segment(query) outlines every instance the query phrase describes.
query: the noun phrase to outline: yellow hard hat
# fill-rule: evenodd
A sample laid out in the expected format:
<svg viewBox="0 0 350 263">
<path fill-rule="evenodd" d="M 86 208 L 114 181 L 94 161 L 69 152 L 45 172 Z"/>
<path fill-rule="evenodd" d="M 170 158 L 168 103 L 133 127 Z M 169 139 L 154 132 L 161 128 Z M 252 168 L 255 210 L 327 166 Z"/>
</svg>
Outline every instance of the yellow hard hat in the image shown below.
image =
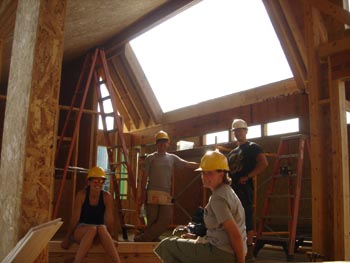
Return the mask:
<svg viewBox="0 0 350 263">
<path fill-rule="evenodd" d="M 157 143 L 158 140 L 166 140 L 170 141 L 168 134 L 164 131 L 162 131 L 162 130 L 158 132 L 155 137 Z"/>
<path fill-rule="evenodd" d="M 98 166 L 96 166 L 89 169 L 87 177 L 87 179 L 92 178 L 101 178 L 106 179 L 106 175 L 104 169 Z"/>
<path fill-rule="evenodd" d="M 220 152 L 217 150 L 213 151 L 207 151 L 203 157 L 201 158 L 201 162 L 199 167 L 194 171 L 209 171 L 222 170 L 229 171 L 228 161 L 225 155 Z"/>
<path fill-rule="evenodd" d="M 233 130 L 241 128 L 247 129 L 248 128 L 247 124 L 244 120 L 240 119 L 234 119 L 232 123 L 232 127 L 231 131 L 235 131 Z"/>
</svg>

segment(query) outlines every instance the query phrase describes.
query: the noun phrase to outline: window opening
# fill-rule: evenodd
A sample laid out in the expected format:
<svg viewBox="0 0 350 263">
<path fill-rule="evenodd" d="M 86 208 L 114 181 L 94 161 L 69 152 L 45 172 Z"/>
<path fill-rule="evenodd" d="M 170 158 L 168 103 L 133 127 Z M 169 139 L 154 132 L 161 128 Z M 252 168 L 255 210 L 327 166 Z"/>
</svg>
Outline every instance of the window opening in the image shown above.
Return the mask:
<svg viewBox="0 0 350 263">
<path fill-rule="evenodd" d="M 272 122 L 265 125 L 266 130 L 265 131 L 265 132 L 267 136 L 271 136 L 275 135 L 282 134 L 297 132 L 299 131 L 299 118 L 294 118 L 292 119 L 285 120 L 274 122 Z"/>
<path fill-rule="evenodd" d="M 210 133 L 205 135 L 204 138 L 205 145 L 210 145 L 215 144 L 228 142 L 229 140 L 229 135 L 228 131 L 222 131 L 220 132 Z"/>
<path fill-rule="evenodd" d="M 182 150 L 193 149 L 194 145 L 194 142 L 182 140 L 181 140 L 177 142 L 177 150 Z"/>
<path fill-rule="evenodd" d="M 248 128 L 248 132 L 246 138 L 248 139 L 257 138 L 261 138 L 262 136 L 261 125 L 252 125 L 254 126 L 249 126 Z"/>
<path fill-rule="evenodd" d="M 103 168 L 106 172 L 106 176 L 107 178 L 103 186 L 103 190 L 108 191 L 109 193 L 110 187 L 110 177 L 108 161 L 108 156 L 107 151 L 105 146 L 98 146 L 97 149 L 97 166 L 99 166 Z"/>
<path fill-rule="evenodd" d="M 103 100 L 103 106 L 105 113 L 112 113 L 113 111 L 113 109 L 112 102 L 110 98 Z M 104 98 L 109 96 L 110 95 L 105 84 L 103 83 L 102 82 L 102 78 L 100 78 L 101 85 L 100 83 L 99 88 L 101 93 L 101 97 Z M 114 117 L 112 116 L 107 116 L 106 118 L 106 122 L 107 130 L 113 130 L 114 128 Z M 99 130 L 103 130 L 102 118 L 99 114 L 98 128 Z M 100 112 L 100 107 L 98 103 L 97 107 L 97 111 Z"/>
<path fill-rule="evenodd" d="M 127 173 L 127 169 L 122 164 L 120 173 L 115 173 L 115 171 L 110 171 L 109 163 L 108 159 L 107 148 L 104 146 L 98 146 L 97 151 L 97 165 L 105 169 L 107 178 L 106 181 L 103 186 L 103 190 L 110 192 L 110 181 L 112 177 L 112 176 L 116 176 L 117 180 L 119 180 L 120 184 L 119 182 L 120 199 L 127 199 L 128 184 L 127 179 L 128 178 Z M 122 162 L 124 162 L 124 158 L 123 154 L 121 154 L 122 160 Z M 116 160 L 119 159 L 117 158 L 118 154 L 118 153 L 116 155 Z"/>
</svg>

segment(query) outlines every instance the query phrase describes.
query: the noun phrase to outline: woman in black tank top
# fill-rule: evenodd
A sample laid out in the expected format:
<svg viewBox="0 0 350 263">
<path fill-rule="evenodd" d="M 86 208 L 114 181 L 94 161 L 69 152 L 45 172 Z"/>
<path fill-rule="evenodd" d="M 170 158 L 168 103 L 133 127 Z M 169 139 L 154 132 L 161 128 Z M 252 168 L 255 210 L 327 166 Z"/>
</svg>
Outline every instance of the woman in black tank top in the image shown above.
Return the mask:
<svg viewBox="0 0 350 263">
<path fill-rule="evenodd" d="M 117 242 L 113 240 L 111 233 L 112 233 L 113 223 L 113 203 L 112 196 L 107 192 L 102 189 L 106 176 L 104 170 L 100 167 L 94 167 L 89 170 L 87 178 L 87 187 L 79 191 L 77 195 L 71 220 L 66 236 L 61 244 L 62 248 L 68 249 L 71 241 L 79 243 L 79 247 L 75 256 L 74 263 L 82 262 L 92 245 L 95 239 L 99 240 L 107 253 L 111 258 L 113 262 L 121 262 L 116 248 Z"/>
</svg>

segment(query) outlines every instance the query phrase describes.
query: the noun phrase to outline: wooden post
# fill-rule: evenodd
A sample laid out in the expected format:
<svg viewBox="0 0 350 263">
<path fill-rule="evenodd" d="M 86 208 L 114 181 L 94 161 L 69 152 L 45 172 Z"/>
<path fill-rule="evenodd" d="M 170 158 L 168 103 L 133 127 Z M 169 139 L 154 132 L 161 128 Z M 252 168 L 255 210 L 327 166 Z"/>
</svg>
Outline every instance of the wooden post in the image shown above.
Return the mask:
<svg viewBox="0 0 350 263">
<path fill-rule="evenodd" d="M 309 94 L 310 133 L 310 143 L 311 147 L 310 152 L 312 188 L 312 238 L 313 242 L 312 247 L 313 251 L 325 256 L 328 260 L 334 256 L 333 237 L 333 228 L 331 196 L 331 189 L 329 189 L 331 178 L 329 178 L 331 173 L 331 162 L 330 164 L 331 155 L 330 151 L 331 145 L 325 138 L 335 136 L 331 131 L 329 122 L 330 120 L 329 99 L 321 97 L 327 92 L 324 92 L 328 87 L 327 83 L 321 86 L 321 80 L 319 62 L 316 51 L 319 44 L 317 29 L 313 14 L 314 10 L 309 1 L 304 1 L 304 13 L 305 37 L 308 67 L 307 78 L 307 91 Z"/>
<path fill-rule="evenodd" d="M 332 151 L 332 169 L 333 189 L 329 189 L 333 191 L 333 219 L 334 221 L 333 230 L 334 256 L 333 260 L 350 260 L 350 235 L 349 237 L 350 229 L 349 225 L 350 217 L 349 178 L 349 164 L 348 141 L 348 136 L 346 118 L 346 104 L 345 85 L 343 81 L 337 80 L 331 82 L 330 89 L 331 123 L 332 132 L 333 136 L 331 136 L 332 144 L 331 153 Z"/>
<path fill-rule="evenodd" d="M 3 58 L 2 60 L 3 53 L 3 45 L 4 47 L 3 43 L 3 39 L 0 38 L 0 82 L 1 84 L 2 70 Z"/>
<path fill-rule="evenodd" d="M 4 125 L 4 129 L 1 155 L 0 178 L 0 233 L 0 260 L 4 258 L 21 237 L 32 227 L 50 220 L 52 207 L 51 203 L 52 197 L 54 156 L 56 141 L 56 132 L 61 71 L 63 52 L 64 26 L 66 7 L 66 0 L 52 0 L 48 1 L 28 0 L 20 0 L 18 3 L 11 61 Z M 39 262 L 48 262 L 47 250 L 39 256 Z"/>
</svg>

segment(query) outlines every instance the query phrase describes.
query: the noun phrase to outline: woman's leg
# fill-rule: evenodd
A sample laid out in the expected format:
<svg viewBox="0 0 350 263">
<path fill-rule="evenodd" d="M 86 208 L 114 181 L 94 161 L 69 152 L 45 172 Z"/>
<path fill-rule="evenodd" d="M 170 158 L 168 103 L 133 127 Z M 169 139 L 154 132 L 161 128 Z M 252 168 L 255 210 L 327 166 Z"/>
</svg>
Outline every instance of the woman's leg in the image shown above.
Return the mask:
<svg viewBox="0 0 350 263">
<path fill-rule="evenodd" d="M 176 263 L 180 262 L 185 263 L 225 263 L 235 263 L 236 261 L 235 255 L 224 251 L 219 249 L 212 245 L 208 243 L 197 243 L 196 240 L 190 239 L 184 239 L 176 237 L 166 238 L 161 241 L 155 249 L 154 252 L 161 258 L 164 263 Z"/>
<path fill-rule="evenodd" d="M 106 252 L 112 259 L 114 263 L 119 263 L 121 262 L 114 242 L 105 225 L 100 225 L 98 226 L 97 227 L 97 231 L 100 241 Z"/>
<path fill-rule="evenodd" d="M 82 226 L 78 226 L 74 233 L 74 238 L 77 243 L 79 243 L 79 246 L 77 252 L 75 256 L 74 263 L 80 263 L 85 257 L 92 245 L 97 233 L 97 227 L 95 226 L 90 226 L 84 225 Z"/>
</svg>

